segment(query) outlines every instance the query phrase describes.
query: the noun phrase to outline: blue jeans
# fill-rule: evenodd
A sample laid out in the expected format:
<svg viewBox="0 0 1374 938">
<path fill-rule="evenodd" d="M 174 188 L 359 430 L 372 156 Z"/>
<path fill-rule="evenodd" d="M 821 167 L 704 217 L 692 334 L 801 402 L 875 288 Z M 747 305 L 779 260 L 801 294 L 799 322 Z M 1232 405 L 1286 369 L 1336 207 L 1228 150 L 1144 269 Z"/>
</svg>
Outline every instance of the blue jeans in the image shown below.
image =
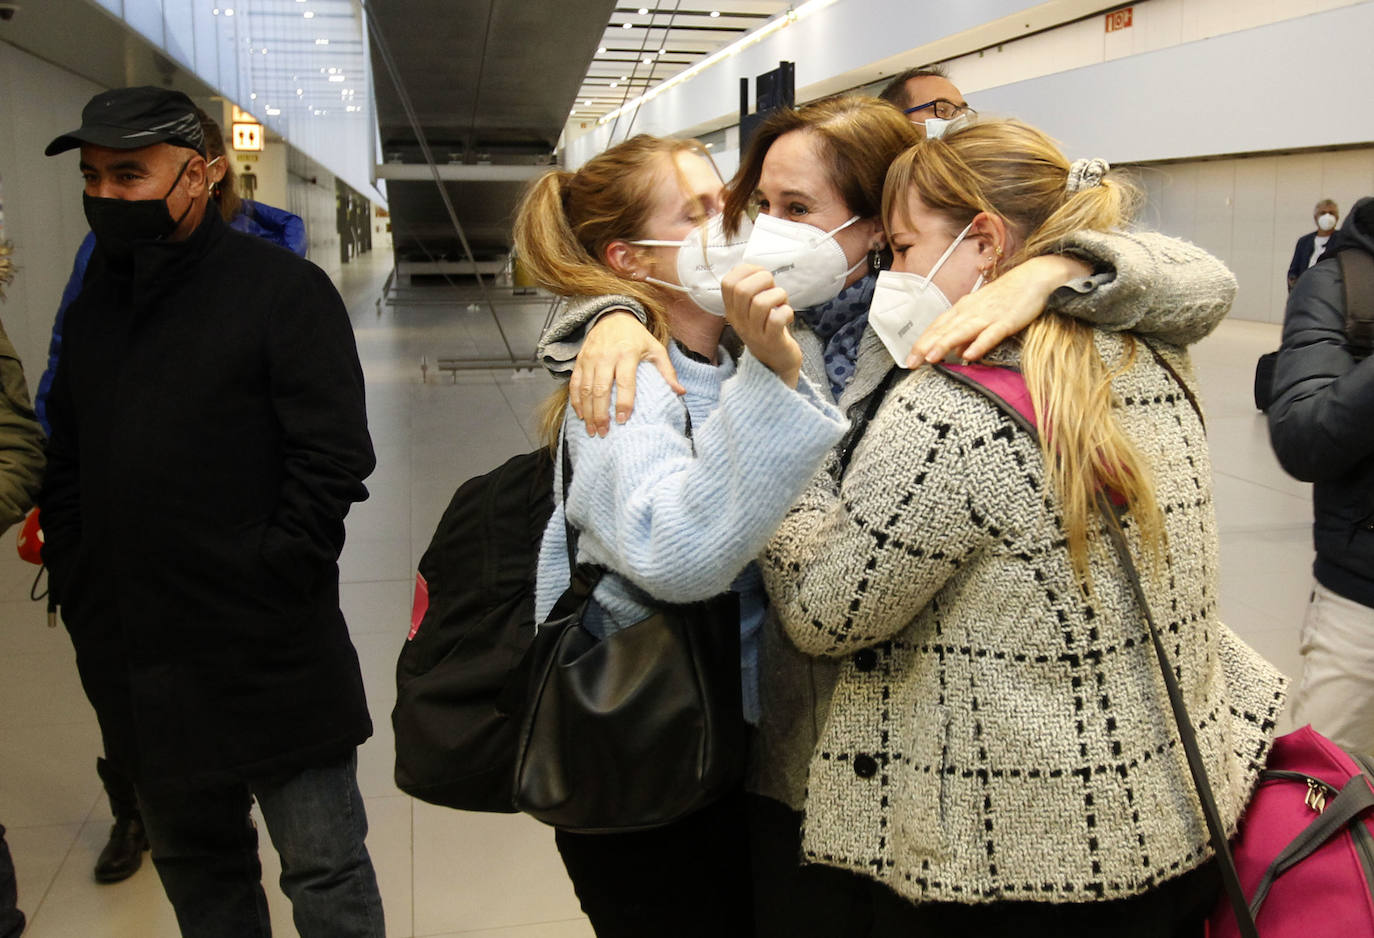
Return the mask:
<svg viewBox="0 0 1374 938">
<path fill-rule="evenodd" d="M 281 858 L 280 887 L 291 901 L 295 925 L 302 938 L 383 938 L 385 931 L 380 897 L 372 864 L 364 842 L 368 826 L 357 783 L 355 751 L 339 761 L 280 778 L 256 780 L 215 788 L 176 791 L 141 785 L 137 792 L 151 846 L 151 856 L 185 938 L 269 938 L 272 932 L 262 885 L 257 833 L 249 814 L 253 797 L 259 802 L 269 835 Z"/>
</svg>

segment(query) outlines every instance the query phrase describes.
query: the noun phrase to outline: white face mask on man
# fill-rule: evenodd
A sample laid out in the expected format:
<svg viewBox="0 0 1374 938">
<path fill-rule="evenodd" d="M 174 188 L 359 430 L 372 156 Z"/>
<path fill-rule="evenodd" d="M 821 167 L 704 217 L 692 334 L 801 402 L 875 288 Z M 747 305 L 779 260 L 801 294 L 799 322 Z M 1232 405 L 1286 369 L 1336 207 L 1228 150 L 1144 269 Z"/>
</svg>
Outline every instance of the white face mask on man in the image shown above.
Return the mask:
<svg viewBox="0 0 1374 938">
<path fill-rule="evenodd" d="M 934 284 L 933 278 L 972 228 L 971 221 L 937 260 L 927 275 L 886 270 L 879 273 L 869 312 L 868 324 L 881 339 L 898 366 L 905 367 L 915 341 L 934 320 L 952 305 L 941 289 Z M 970 292 L 976 291 L 985 281 L 981 273 Z"/>
<path fill-rule="evenodd" d="M 653 277 L 645 277 L 646 281 L 668 289 L 688 294 L 702 310 L 724 317 L 726 313 L 720 282 L 727 272 L 740 263 L 750 236 L 752 226 L 747 218 L 740 219 L 740 230 L 733 235 L 725 233 L 723 215 L 716 214 L 695 228 L 680 241 L 641 239 L 628 242 L 634 245 L 648 247 L 678 247 L 676 267 L 678 282 L 674 283 Z"/>
<path fill-rule="evenodd" d="M 1336 224 L 1337 218 L 1334 214 L 1328 212 L 1322 214 L 1317 217 L 1316 221 L 1319 231 L 1323 233 L 1329 233 L 1334 230 Z"/>
<path fill-rule="evenodd" d="M 756 220 L 741 262 L 758 265 L 770 271 L 776 285 L 787 293 L 788 303 L 795 309 L 806 309 L 833 299 L 844 288 L 846 279 L 867 261 L 864 255 L 852 267 L 834 235 L 858 222 L 859 216 L 854 216 L 838 227 L 828 232 L 809 225 L 760 213 Z"/>
<path fill-rule="evenodd" d="M 960 129 L 970 124 L 971 119 L 968 113 L 961 113 L 950 119 L 944 119 L 936 117 L 928 118 L 923 122 L 926 137 L 933 139 L 943 138 L 947 134 Z"/>
</svg>

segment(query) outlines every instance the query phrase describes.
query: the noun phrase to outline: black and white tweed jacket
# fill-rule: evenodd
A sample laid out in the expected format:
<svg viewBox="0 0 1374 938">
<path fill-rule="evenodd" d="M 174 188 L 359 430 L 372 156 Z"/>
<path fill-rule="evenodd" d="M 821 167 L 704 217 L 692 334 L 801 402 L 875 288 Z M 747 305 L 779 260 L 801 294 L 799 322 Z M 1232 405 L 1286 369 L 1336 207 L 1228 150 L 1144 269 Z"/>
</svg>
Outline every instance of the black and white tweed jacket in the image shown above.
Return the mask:
<svg viewBox="0 0 1374 938">
<path fill-rule="evenodd" d="M 1086 599 L 1075 585 L 1056 505 L 1036 442 L 981 394 L 924 368 L 894 387 L 858 449 L 841 488 L 822 475 L 789 515 L 765 554 L 764 579 L 789 637 L 807 653 L 842 658 L 839 682 L 809 773 L 804 846 L 806 858 L 873 876 L 913 900 L 976 902 L 1004 899 L 1074 902 L 1134 895 L 1198 865 L 1208 856 L 1207 838 L 1142 618 L 1105 537 L 1091 553 L 1094 594 Z M 1153 472 L 1169 540 L 1165 568 L 1146 587 L 1183 689 L 1224 819 L 1234 825 L 1264 762 L 1284 696 L 1283 676 L 1217 620 L 1217 543 L 1209 458 L 1202 425 L 1176 381 L 1143 349 L 1114 385 L 1123 425 Z M 1097 347 L 1109 366 L 1122 361 L 1130 339 L 1098 331 Z M 1186 353 L 1170 345 L 1160 350 L 1185 380 L 1192 381 Z"/>
</svg>

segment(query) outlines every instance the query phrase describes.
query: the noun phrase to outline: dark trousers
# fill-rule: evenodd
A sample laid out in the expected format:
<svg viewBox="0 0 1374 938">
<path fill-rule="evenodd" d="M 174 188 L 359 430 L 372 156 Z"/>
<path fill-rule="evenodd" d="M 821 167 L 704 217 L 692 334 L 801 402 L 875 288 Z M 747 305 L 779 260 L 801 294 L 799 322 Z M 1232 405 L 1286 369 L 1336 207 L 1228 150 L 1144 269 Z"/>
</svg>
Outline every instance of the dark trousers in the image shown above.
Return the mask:
<svg viewBox="0 0 1374 938">
<path fill-rule="evenodd" d="M 284 777 L 185 791 L 139 786 L 139 798 L 154 863 L 185 938 L 267 938 L 271 933 L 265 894 L 262 889 L 257 832 L 248 813 L 255 796 L 282 864 L 280 887 L 291 901 L 294 922 L 301 938 L 381 938 L 385 932 L 379 893 L 372 864 L 364 842 L 368 824 L 356 782 L 356 753 L 341 760 Z"/>
<path fill-rule="evenodd" d="M 875 920 L 869 934 L 875 938 L 895 938 L 919 935 L 923 938 L 1095 938 L 1204 938 L 1206 920 L 1216 903 L 1221 883 L 1215 865 L 1211 864 L 1169 880 L 1141 895 L 1100 902 L 1070 903 L 992 902 L 975 905 L 942 902 L 913 904 L 875 881 L 868 880 Z"/>
<path fill-rule="evenodd" d="M 751 795 L 749 815 L 758 938 L 1004 938 L 1203 938 L 1205 921 L 1219 897 L 1220 881 L 1213 863 L 1170 880 L 1144 894 L 1130 898 L 1088 903 L 989 902 L 975 905 L 943 902 L 913 903 L 870 877 L 819 864 L 802 863 L 801 840 L 802 815 L 771 799 Z"/>
<path fill-rule="evenodd" d="M 0 938 L 17 938 L 23 932 L 25 925 L 25 916 L 17 907 L 17 883 L 12 858 L 4 838 L 5 828 L 0 824 Z"/>
<path fill-rule="evenodd" d="M 757 938 L 848 938 L 865 935 L 872 916 L 872 900 L 866 880 L 833 867 L 803 863 L 801 848 L 802 815 L 780 802 L 757 794 L 748 796 L 748 821 L 754 888 L 754 910 Z"/>
<path fill-rule="evenodd" d="M 610 834 L 580 834 L 557 831 L 555 841 L 581 905 L 600 938 L 753 938 L 747 830 L 743 792 L 736 792 L 674 824 L 648 831 Z"/>
<path fill-rule="evenodd" d="M 126 768 L 112 757 L 97 757 L 97 773 L 107 794 L 113 817 L 117 820 L 140 817 L 135 788 Z"/>
</svg>

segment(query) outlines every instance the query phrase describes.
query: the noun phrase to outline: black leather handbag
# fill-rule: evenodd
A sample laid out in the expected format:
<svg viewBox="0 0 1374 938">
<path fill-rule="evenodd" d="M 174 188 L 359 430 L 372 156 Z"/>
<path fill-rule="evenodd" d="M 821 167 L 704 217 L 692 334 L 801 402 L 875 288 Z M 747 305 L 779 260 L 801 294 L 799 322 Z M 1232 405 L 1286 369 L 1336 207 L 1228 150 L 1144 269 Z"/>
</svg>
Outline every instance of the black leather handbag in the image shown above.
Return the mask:
<svg viewBox="0 0 1374 938">
<path fill-rule="evenodd" d="M 583 619 L 605 568 L 584 564 L 573 567 L 571 584 L 537 631 L 527 662 L 531 681 L 520 731 L 515 776 L 514 807 L 561 829 L 585 833 L 634 831 L 662 826 L 683 818 L 736 788 L 743 776 L 747 743 L 741 695 L 739 602 L 734 592 L 691 604 L 660 606 L 651 617 L 600 638 L 583 627 Z M 576 531 L 568 527 L 569 560 L 576 557 Z M 565 448 L 563 471 L 565 485 L 571 474 Z"/>
</svg>

